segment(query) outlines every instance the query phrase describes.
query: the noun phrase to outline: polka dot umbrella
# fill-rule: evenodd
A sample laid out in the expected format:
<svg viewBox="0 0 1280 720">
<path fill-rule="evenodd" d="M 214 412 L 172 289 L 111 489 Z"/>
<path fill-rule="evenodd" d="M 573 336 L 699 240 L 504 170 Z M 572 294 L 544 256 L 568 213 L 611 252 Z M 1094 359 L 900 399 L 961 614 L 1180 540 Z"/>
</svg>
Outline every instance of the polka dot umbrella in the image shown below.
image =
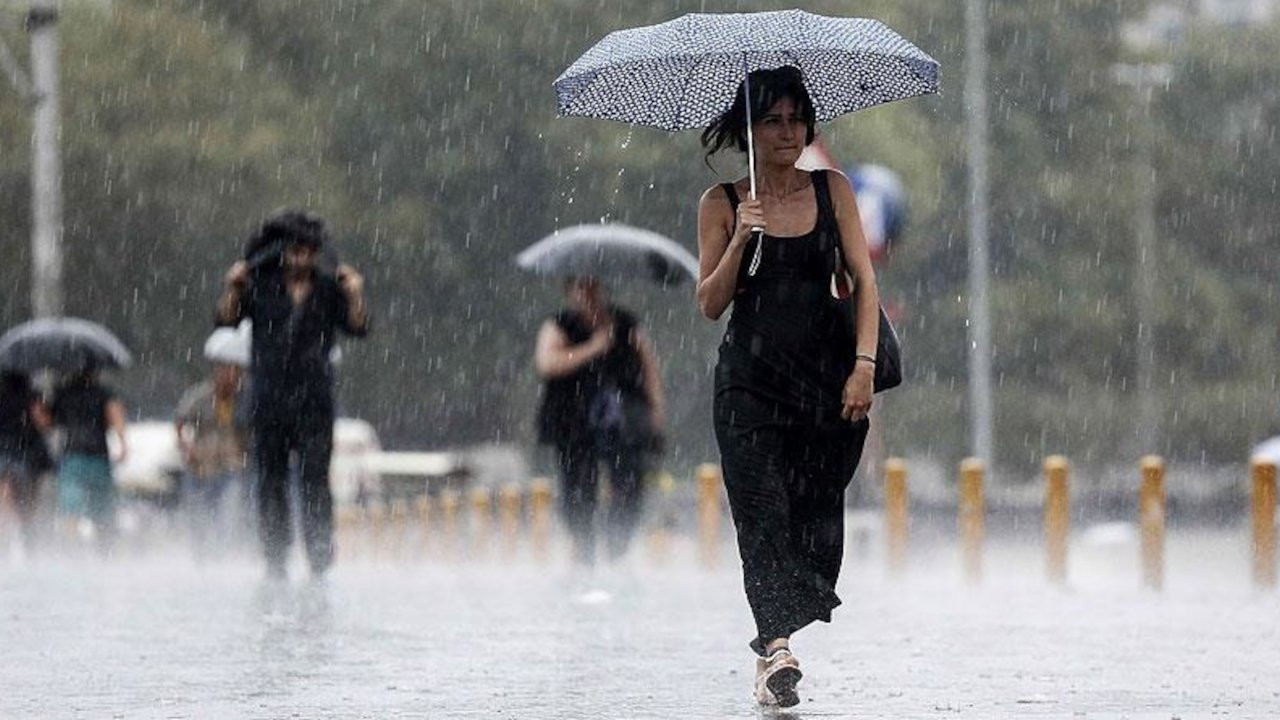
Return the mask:
<svg viewBox="0 0 1280 720">
<path fill-rule="evenodd" d="M 825 122 L 846 113 L 897 100 L 938 92 L 938 62 L 884 25 L 872 19 L 827 17 L 798 10 L 719 14 L 694 13 L 660 24 L 612 32 L 589 49 L 554 81 L 561 115 L 601 118 L 673 131 L 704 128 L 731 106 L 738 88 L 755 70 L 792 66 L 799 68 L 815 108 L 815 122 Z M 755 164 L 750 137 L 748 141 L 751 190 L 755 197 Z"/>
</svg>

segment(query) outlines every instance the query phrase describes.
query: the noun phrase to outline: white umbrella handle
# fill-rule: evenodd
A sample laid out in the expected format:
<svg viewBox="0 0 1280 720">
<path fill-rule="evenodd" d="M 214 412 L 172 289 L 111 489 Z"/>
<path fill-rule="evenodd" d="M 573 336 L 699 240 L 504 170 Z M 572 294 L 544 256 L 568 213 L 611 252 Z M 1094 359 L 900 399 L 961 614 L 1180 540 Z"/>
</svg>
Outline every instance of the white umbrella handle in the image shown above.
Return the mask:
<svg viewBox="0 0 1280 720">
<path fill-rule="evenodd" d="M 747 62 L 747 54 L 743 53 L 744 79 L 744 105 L 746 112 L 746 127 L 748 150 L 750 197 L 753 200 L 757 199 L 755 162 L 751 109 L 751 98 L 749 76 L 749 68 Z M 753 226 L 751 230 L 756 239 L 756 247 L 748 268 L 748 276 L 755 276 L 761 261 L 761 248 L 763 244 L 763 228 Z"/>
</svg>

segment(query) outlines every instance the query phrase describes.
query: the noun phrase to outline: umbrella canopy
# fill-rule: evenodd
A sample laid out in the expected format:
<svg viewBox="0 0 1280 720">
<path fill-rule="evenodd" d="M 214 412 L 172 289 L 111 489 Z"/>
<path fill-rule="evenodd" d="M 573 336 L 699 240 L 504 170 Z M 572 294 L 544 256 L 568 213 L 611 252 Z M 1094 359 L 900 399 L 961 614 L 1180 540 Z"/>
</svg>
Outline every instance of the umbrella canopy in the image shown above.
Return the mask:
<svg viewBox="0 0 1280 720">
<path fill-rule="evenodd" d="M 789 66 L 800 68 L 814 106 L 817 122 L 828 121 L 842 114 L 901 99 L 938 92 L 938 62 L 884 25 L 871 19 L 826 17 L 798 10 L 737 14 L 689 14 L 664 23 L 611 33 L 582 55 L 554 83 L 561 114 L 600 118 L 654 127 L 670 131 L 704 128 L 731 106 L 739 86 L 751 71 Z"/>
<path fill-rule="evenodd" d="M 131 362 L 131 354 L 115 335 L 99 324 L 76 318 L 41 318 L 15 326 L 0 337 L 0 368 L 32 372 L 45 368 L 68 372 L 73 372 L 91 368 L 112 368 L 128 366 Z"/>
<path fill-rule="evenodd" d="M 622 224 L 577 225 L 557 231 L 527 248 L 516 257 L 516 264 L 523 269 L 549 276 L 589 276 L 612 280 L 642 278 L 664 285 L 677 284 L 687 279 L 697 279 L 698 264 L 694 256 L 674 241 L 656 233 Z"/>
</svg>

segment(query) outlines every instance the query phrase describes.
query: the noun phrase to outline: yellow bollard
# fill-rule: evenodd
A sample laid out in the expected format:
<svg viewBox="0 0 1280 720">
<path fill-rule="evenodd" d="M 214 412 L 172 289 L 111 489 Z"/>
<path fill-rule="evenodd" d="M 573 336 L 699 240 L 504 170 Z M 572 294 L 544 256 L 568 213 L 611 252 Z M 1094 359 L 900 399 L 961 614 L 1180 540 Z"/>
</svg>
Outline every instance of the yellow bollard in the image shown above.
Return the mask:
<svg viewBox="0 0 1280 720">
<path fill-rule="evenodd" d="M 396 498 L 391 501 L 388 545 L 388 549 L 392 557 L 400 560 L 403 556 L 405 545 L 405 537 L 407 532 L 409 509 L 408 502 L 403 498 Z"/>
<path fill-rule="evenodd" d="M 360 521 L 360 513 L 359 508 L 353 505 L 343 505 L 336 510 L 335 517 L 337 529 L 337 545 L 341 552 L 340 557 L 349 558 L 357 555 L 358 537 Z"/>
<path fill-rule="evenodd" d="M 1276 476 L 1277 470 L 1275 463 L 1255 458 L 1251 464 L 1252 488 L 1252 513 L 1253 527 L 1252 550 L 1253 579 L 1256 587 L 1260 589 L 1270 589 L 1275 587 L 1277 582 L 1276 551 L 1276 525 L 1275 521 L 1277 498 Z"/>
<path fill-rule="evenodd" d="M 665 470 L 661 470 L 654 474 L 652 479 L 657 491 L 658 497 L 656 511 L 657 521 L 650 535 L 650 553 L 652 562 L 656 565 L 665 565 L 670 558 L 672 529 L 676 523 L 672 510 L 672 496 L 675 486 L 675 480 L 671 473 Z"/>
<path fill-rule="evenodd" d="M 419 540 L 417 544 L 418 551 L 417 556 L 422 557 L 429 553 L 428 546 L 428 540 L 431 534 L 433 525 L 431 520 L 433 504 L 430 495 L 425 492 L 415 500 L 415 508 L 418 520 L 419 534 Z"/>
<path fill-rule="evenodd" d="M 1162 457 L 1152 455 L 1143 457 L 1140 462 L 1142 480 L 1139 495 L 1139 506 L 1143 581 L 1145 586 L 1154 590 L 1162 590 L 1164 577 L 1165 498 L 1164 483 L 1165 467 Z"/>
<path fill-rule="evenodd" d="M 1044 515 L 1047 569 L 1048 580 L 1052 583 L 1060 585 L 1065 583 L 1067 575 L 1068 541 L 1070 525 L 1069 476 L 1069 464 L 1066 458 L 1060 455 L 1054 455 L 1045 459 L 1043 469 L 1046 482 Z"/>
<path fill-rule="evenodd" d="M 985 508 L 983 490 L 985 467 L 981 459 L 971 457 L 963 460 L 960 466 L 960 493 L 959 508 L 962 550 L 962 562 L 965 576 L 971 582 L 979 582 L 982 574 L 982 556 L 985 531 Z"/>
<path fill-rule="evenodd" d="M 441 490 L 440 500 L 442 515 L 443 547 L 443 553 L 446 558 L 451 559 L 455 558 L 458 550 L 458 516 L 461 500 L 458 492 L 451 489 Z"/>
<path fill-rule="evenodd" d="M 489 537 L 491 533 L 492 517 L 492 492 L 486 488 L 476 488 L 471 491 L 470 548 L 470 554 L 477 557 L 483 556 L 487 551 Z"/>
<path fill-rule="evenodd" d="M 369 549 L 368 555 L 376 561 L 382 558 L 384 548 L 383 544 L 386 509 L 381 502 L 372 502 L 365 507 L 365 515 L 368 523 L 369 531 L 367 540 Z"/>
<path fill-rule="evenodd" d="M 521 509 L 522 509 L 521 490 L 517 483 L 507 483 L 499 489 L 499 502 L 500 528 L 504 557 L 509 560 L 515 557 L 518 543 Z"/>
<path fill-rule="evenodd" d="M 545 478 L 534 478 L 531 483 L 530 490 L 531 511 L 530 526 L 534 557 L 538 562 L 546 562 L 548 555 L 551 521 L 552 486 L 550 481 Z"/>
<path fill-rule="evenodd" d="M 717 560 L 717 547 L 719 542 L 721 513 L 720 492 L 722 481 L 720 468 L 717 464 L 706 463 L 698 466 L 696 473 L 698 492 L 698 513 L 701 561 L 707 567 L 714 567 Z"/>
<path fill-rule="evenodd" d="M 902 572 L 906 565 L 909 531 L 909 500 L 907 484 L 907 463 L 900 458 L 888 458 L 885 463 L 885 516 L 887 535 L 888 565 L 890 572 L 897 574 Z"/>
</svg>

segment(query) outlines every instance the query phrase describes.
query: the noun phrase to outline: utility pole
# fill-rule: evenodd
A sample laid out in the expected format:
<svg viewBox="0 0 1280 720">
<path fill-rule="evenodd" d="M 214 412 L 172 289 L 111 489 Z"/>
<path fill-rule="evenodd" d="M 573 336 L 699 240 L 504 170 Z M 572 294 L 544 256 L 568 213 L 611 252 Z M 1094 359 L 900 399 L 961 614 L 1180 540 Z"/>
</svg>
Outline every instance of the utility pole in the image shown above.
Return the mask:
<svg viewBox="0 0 1280 720">
<path fill-rule="evenodd" d="M 992 393 L 992 356 L 989 303 L 988 198 L 988 174 L 989 162 L 986 76 L 987 72 L 986 37 L 987 6 L 985 0 L 966 0 L 965 26 L 966 30 L 965 69 L 966 142 L 969 189 L 968 197 L 969 301 L 968 324 L 968 382 L 970 406 L 971 454 L 992 468 L 994 460 L 994 411 Z"/>
<path fill-rule="evenodd" d="M 1152 96 L 1156 86 L 1168 83 L 1172 76 L 1171 65 L 1159 63 L 1116 64 L 1112 70 L 1116 81 L 1133 89 L 1138 101 L 1138 114 L 1134 122 L 1133 139 L 1135 155 L 1133 174 L 1136 195 L 1134 211 L 1134 304 L 1136 319 L 1135 336 L 1135 387 L 1138 403 L 1138 414 L 1133 441 L 1136 454 L 1159 454 L 1158 444 L 1161 434 L 1159 393 L 1155 385 L 1157 362 L 1154 333 L 1158 307 L 1157 293 L 1159 267 L 1158 256 L 1156 184 L 1153 150 L 1154 121 L 1151 115 Z"/>
<path fill-rule="evenodd" d="M 33 317 L 61 316 L 64 310 L 62 280 L 63 253 L 62 248 L 63 225 L 62 214 L 58 61 L 59 49 L 57 32 L 58 0 L 31 0 L 26 22 L 31 44 L 31 82 L 34 107 L 32 143 L 32 276 L 31 299 Z"/>
</svg>

